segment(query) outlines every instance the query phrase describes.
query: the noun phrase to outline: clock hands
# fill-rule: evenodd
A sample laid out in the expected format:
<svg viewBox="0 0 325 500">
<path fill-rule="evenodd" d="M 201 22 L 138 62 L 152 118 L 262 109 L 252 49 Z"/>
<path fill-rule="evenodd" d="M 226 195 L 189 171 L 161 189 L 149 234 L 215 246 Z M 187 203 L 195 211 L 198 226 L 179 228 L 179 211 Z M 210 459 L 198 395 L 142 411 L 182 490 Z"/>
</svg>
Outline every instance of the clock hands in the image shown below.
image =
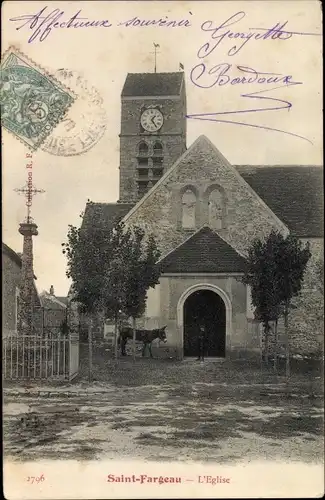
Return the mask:
<svg viewBox="0 0 325 500">
<path fill-rule="evenodd" d="M 159 110 L 154 110 L 149 108 L 143 112 L 141 116 L 141 123 L 145 131 L 146 130 L 152 132 L 156 131 L 160 129 L 163 123 L 163 118 Z"/>
</svg>

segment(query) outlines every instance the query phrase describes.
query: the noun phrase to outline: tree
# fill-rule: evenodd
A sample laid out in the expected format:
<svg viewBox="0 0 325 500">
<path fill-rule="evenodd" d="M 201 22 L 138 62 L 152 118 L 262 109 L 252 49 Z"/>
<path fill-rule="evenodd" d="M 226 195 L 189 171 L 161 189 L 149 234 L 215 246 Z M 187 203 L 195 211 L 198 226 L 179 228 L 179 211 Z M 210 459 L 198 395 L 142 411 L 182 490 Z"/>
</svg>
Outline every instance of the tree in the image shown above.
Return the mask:
<svg viewBox="0 0 325 500">
<path fill-rule="evenodd" d="M 148 289 L 158 284 L 160 272 L 157 264 L 160 254 L 155 241 L 152 235 L 145 237 L 145 232 L 140 227 L 126 228 L 123 223 L 118 223 L 114 228 L 112 235 L 111 254 L 105 259 L 105 274 L 104 283 L 102 291 L 103 295 L 103 303 L 107 317 L 114 318 L 115 326 L 115 357 L 117 357 L 117 344 L 119 319 L 121 315 L 132 318 L 133 336 L 133 357 L 135 357 L 135 325 L 136 319 L 144 313 Z"/>
<path fill-rule="evenodd" d="M 106 259 L 103 269 L 104 279 L 102 291 L 105 316 L 114 320 L 115 329 L 114 338 L 114 348 L 115 358 L 117 358 L 118 348 L 118 327 L 121 314 L 125 314 L 125 305 L 127 301 L 128 283 L 130 272 L 130 259 L 133 242 L 133 236 L 130 229 L 126 229 L 121 222 L 114 227 L 111 238 L 111 250 L 110 254 Z"/>
<path fill-rule="evenodd" d="M 307 265 L 311 255 L 309 243 L 305 245 L 292 234 L 280 240 L 279 249 L 276 256 L 278 289 L 280 303 L 283 309 L 285 331 L 286 351 L 286 373 L 287 379 L 290 375 L 290 356 L 289 347 L 288 320 L 293 298 L 298 296 L 301 291 L 304 276 Z"/>
<path fill-rule="evenodd" d="M 114 351 L 117 358 L 118 323 L 121 313 L 133 318 L 134 338 L 135 336 L 135 319 L 143 314 L 145 307 L 147 290 L 157 284 L 159 279 L 159 268 L 157 264 L 160 254 L 153 237 L 149 235 L 146 240 L 144 230 L 138 227 L 126 228 L 123 223 L 118 223 L 110 229 L 93 225 L 78 229 L 70 224 L 68 234 L 68 243 L 63 243 L 63 253 L 67 255 L 68 265 L 67 276 L 73 280 L 74 300 L 80 304 L 80 310 L 86 314 L 88 321 L 89 367 L 89 377 L 91 381 L 92 359 L 92 332 L 94 315 L 103 312 L 105 317 L 114 319 L 115 327 Z"/>
<path fill-rule="evenodd" d="M 265 336 L 265 342 L 267 348 L 269 335 L 271 328 L 270 324 L 273 320 L 277 326 L 279 315 L 284 315 L 286 347 L 286 374 L 289 378 L 290 370 L 289 342 L 288 333 L 288 318 L 292 299 L 300 294 L 306 266 L 311 256 L 308 243 L 304 246 L 297 238 L 292 235 L 285 237 L 277 231 L 272 231 L 264 241 L 256 239 L 252 244 L 248 252 L 247 266 L 243 282 L 251 287 L 252 293 L 252 302 L 255 308 L 255 318 L 263 323 Z M 276 326 L 275 327 L 275 336 L 277 336 Z"/>
<path fill-rule="evenodd" d="M 126 314 L 132 318 L 133 338 L 133 359 L 135 359 L 135 342 L 136 318 L 140 317 L 145 311 L 148 288 L 154 288 L 159 281 L 160 271 L 158 263 L 160 252 L 152 235 L 149 235 L 146 240 L 145 233 L 142 228 L 134 227 L 132 245 L 129 250 L 128 274 L 126 300 L 123 310 Z"/>
<path fill-rule="evenodd" d="M 275 257 L 276 251 L 279 245 L 279 235 L 272 232 L 264 242 L 258 239 L 253 241 L 248 253 L 246 270 L 243 282 L 251 287 L 251 296 L 253 305 L 255 308 L 255 319 L 261 322 L 264 330 L 265 346 L 265 352 L 264 359 L 268 363 L 268 346 L 271 329 L 271 322 L 276 322 L 280 314 L 280 304 L 277 291 L 276 270 L 276 261 Z"/>
<path fill-rule="evenodd" d="M 79 306 L 79 312 L 84 313 L 87 319 L 88 327 L 89 367 L 89 380 L 92 381 L 92 348 L 93 318 L 94 314 L 103 308 L 103 298 L 102 291 L 104 283 L 103 263 L 111 255 L 112 241 L 112 231 L 103 231 L 94 226 L 77 228 L 73 225 L 69 225 L 67 239 L 68 243 L 62 243 L 63 251 L 67 258 L 67 269 L 66 273 L 67 277 L 72 279 L 73 295 L 73 301 L 77 302 Z"/>
</svg>

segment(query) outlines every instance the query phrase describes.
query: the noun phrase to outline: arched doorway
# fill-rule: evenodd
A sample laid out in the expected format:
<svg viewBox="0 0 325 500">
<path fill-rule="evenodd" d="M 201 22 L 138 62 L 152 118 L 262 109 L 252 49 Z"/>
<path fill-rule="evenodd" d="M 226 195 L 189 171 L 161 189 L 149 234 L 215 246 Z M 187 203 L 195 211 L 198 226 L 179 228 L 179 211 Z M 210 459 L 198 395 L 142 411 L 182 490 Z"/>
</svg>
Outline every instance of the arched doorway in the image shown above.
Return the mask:
<svg viewBox="0 0 325 500">
<path fill-rule="evenodd" d="M 197 338 L 199 325 L 204 324 L 206 331 L 206 357 L 225 357 L 226 323 L 226 309 L 224 301 L 218 294 L 210 290 L 204 289 L 195 291 L 186 298 L 184 305 L 184 356 L 198 356 L 198 342 Z"/>
</svg>

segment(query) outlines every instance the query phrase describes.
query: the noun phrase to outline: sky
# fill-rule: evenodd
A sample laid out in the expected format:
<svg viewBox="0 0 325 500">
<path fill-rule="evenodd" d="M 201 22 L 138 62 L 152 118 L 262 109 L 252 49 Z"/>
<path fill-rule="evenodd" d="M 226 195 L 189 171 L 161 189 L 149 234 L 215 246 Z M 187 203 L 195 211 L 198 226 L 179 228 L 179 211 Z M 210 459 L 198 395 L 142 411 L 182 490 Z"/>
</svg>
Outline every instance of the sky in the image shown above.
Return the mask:
<svg viewBox="0 0 325 500">
<path fill-rule="evenodd" d="M 232 164 L 273 165 L 322 165 L 321 35 L 321 14 L 318 2 L 231 2 L 50 2 L 6 2 L 2 7 L 2 44 L 4 50 L 12 44 L 52 75 L 63 74 L 57 71 L 63 68 L 81 76 L 88 88 L 94 87 L 101 100 L 101 112 L 78 87 L 77 100 L 68 113 L 83 133 L 97 121 L 105 130 L 98 142 L 86 152 L 73 156 L 59 156 L 40 149 L 33 153 L 33 181 L 36 187 L 46 191 L 33 198 L 32 215 L 38 226 L 39 235 L 34 238 L 34 267 L 39 292 L 53 285 L 57 296 L 67 295 L 70 283 L 66 276 L 66 261 L 61 249 L 70 224 L 80 225 L 80 215 L 88 199 L 97 202 L 115 202 L 119 196 L 119 169 L 120 95 L 127 73 L 154 72 L 153 43 L 159 44 L 157 72 L 177 72 L 181 61 L 185 72 L 188 114 L 217 113 L 265 107 L 287 107 L 283 109 L 218 116 L 224 119 L 249 124 L 253 126 L 188 119 L 187 146 L 191 145 L 198 136 L 205 134 Z M 17 230 L 26 213 L 24 199 L 13 191 L 26 183 L 26 146 L 5 130 L 2 135 L 3 225 L 3 241 L 17 252 L 22 251 L 22 238 Z M 108 20 L 112 27 L 92 28 L 53 28 L 42 42 L 38 37 L 29 41 L 42 20 L 33 18 L 9 20 L 28 15 L 35 15 L 44 8 L 48 15 L 56 9 L 61 13 L 60 21 L 67 21 L 76 13 L 91 20 Z M 234 78 L 243 76 L 242 68 L 248 68 L 261 76 L 262 72 L 292 77 L 284 81 L 301 82 L 297 85 L 276 84 L 279 88 L 271 90 L 271 82 L 214 85 L 220 65 L 230 65 L 226 74 Z M 234 33 L 249 34 L 264 33 L 278 23 L 286 23 L 286 30 L 296 33 L 285 40 L 251 38 L 240 48 L 243 39 Z M 141 20 L 155 20 L 166 17 L 170 20 L 188 20 L 188 27 L 128 26 L 118 24 L 136 17 Z M 212 49 L 217 40 L 219 44 L 205 57 L 199 58 L 206 43 Z M 254 91 L 273 100 L 242 97 Z M 207 72 L 199 79 L 195 78 L 202 69 L 202 62 Z M 261 127 L 280 129 L 289 133 L 274 132 Z M 64 131 L 61 123 L 53 134 Z M 236 15 L 231 26 L 229 19 Z"/>
</svg>

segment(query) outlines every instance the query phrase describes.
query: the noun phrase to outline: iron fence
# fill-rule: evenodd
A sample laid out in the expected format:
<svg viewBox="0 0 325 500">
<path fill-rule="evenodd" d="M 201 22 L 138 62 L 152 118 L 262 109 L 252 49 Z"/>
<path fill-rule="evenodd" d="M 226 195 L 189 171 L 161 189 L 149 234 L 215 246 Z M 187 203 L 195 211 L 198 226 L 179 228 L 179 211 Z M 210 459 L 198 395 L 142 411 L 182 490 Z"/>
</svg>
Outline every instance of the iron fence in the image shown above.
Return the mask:
<svg viewBox="0 0 325 500">
<path fill-rule="evenodd" d="M 3 338 L 3 375 L 4 379 L 15 380 L 24 380 L 28 379 L 43 380 L 66 380 L 71 381 L 77 376 L 79 369 L 79 335 L 70 333 L 67 324 L 67 314 L 66 310 L 47 310 L 43 308 L 39 308 L 35 312 L 34 318 L 33 331 L 32 335 L 26 335 L 18 333 L 11 333 Z"/>
</svg>

